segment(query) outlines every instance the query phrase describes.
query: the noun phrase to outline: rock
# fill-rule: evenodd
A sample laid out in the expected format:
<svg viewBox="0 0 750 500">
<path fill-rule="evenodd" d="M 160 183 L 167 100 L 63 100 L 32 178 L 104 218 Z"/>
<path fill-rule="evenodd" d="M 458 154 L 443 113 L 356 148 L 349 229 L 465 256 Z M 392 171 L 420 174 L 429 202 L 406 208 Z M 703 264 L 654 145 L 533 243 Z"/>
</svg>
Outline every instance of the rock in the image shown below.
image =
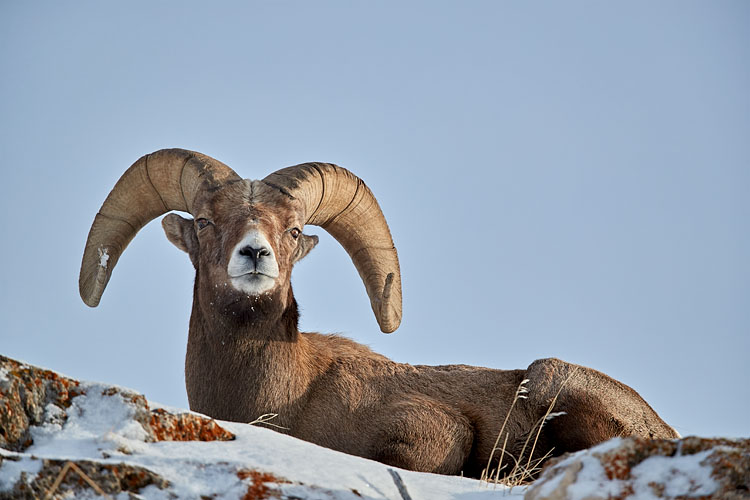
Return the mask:
<svg viewBox="0 0 750 500">
<path fill-rule="evenodd" d="M 677 440 L 651 440 L 642 438 L 628 437 L 609 441 L 593 448 L 572 454 L 567 454 L 549 461 L 540 477 L 527 491 L 524 498 L 528 500 L 621 499 L 657 498 L 672 499 L 705 498 L 730 500 L 750 498 L 750 439 L 737 440 L 690 437 Z"/>
<path fill-rule="evenodd" d="M 32 443 L 28 431 L 30 426 L 43 424 L 48 404 L 54 405 L 60 409 L 57 418 L 63 421 L 67 418 L 65 411 L 70 405 L 70 400 L 83 393 L 78 382 L 58 375 L 54 372 L 25 365 L 0 355 L 0 447 L 14 451 L 23 450 Z"/>
<path fill-rule="evenodd" d="M 39 470 L 31 479 L 26 474 L 8 491 L 0 492 L 0 498 L 21 499 L 60 498 L 71 498 L 85 489 L 93 489 L 97 494 L 116 495 L 125 492 L 131 498 L 139 498 L 134 496 L 144 488 L 152 485 L 160 489 L 166 488 L 169 484 L 164 478 L 142 467 L 121 463 L 103 463 L 87 460 L 78 460 L 32 459 Z M 0 467 L 4 460 L 0 456 Z M 5 457 L 5 461 L 13 459 Z"/>
</svg>

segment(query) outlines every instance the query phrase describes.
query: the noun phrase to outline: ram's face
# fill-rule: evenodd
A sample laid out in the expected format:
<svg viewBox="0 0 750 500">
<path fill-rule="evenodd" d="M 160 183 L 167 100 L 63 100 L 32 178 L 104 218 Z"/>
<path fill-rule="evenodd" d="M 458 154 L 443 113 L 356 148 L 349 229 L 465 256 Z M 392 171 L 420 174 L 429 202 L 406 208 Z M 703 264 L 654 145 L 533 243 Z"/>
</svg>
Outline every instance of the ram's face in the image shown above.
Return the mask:
<svg viewBox="0 0 750 500">
<path fill-rule="evenodd" d="M 317 242 L 317 237 L 302 234 L 304 212 L 299 202 L 279 190 L 259 181 L 245 180 L 225 185 L 214 191 L 206 191 L 196 201 L 193 211 L 195 218 L 189 221 L 173 214 L 167 216 L 163 223 L 169 239 L 179 247 L 188 252 L 197 270 L 201 289 L 212 295 L 209 302 L 228 303 L 239 303 L 251 298 L 253 303 L 260 297 L 278 297 L 284 300 L 290 287 L 289 282 L 293 265 L 313 248 Z"/>
</svg>

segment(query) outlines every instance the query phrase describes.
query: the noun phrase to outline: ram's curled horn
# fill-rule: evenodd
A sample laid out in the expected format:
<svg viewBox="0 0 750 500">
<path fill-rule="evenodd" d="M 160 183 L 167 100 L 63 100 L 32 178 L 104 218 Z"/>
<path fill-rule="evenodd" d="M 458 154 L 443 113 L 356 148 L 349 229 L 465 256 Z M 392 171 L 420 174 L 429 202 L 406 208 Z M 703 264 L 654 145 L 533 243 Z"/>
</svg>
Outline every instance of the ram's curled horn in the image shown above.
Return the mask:
<svg viewBox="0 0 750 500">
<path fill-rule="evenodd" d="M 219 185 L 230 180 L 241 179 L 231 168 L 212 158 L 198 153 L 181 149 L 165 149 L 141 157 L 121 176 L 95 217 L 86 242 L 79 278 L 79 291 L 84 302 L 91 307 L 97 306 L 114 268 L 123 251 L 141 228 L 156 217 L 172 210 L 184 211 L 192 214 L 192 207 L 197 194 L 207 187 Z"/>
<path fill-rule="evenodd" d="M 266 177 L 264 182 L 284 189 L 294 197 L 301 200 L 306 210 L 306 223 L 322 227 L 340 243 L 350 256 L 366 288 L 374 314 L 382 331 L 388 333 L 395 331 L 399 326 L 402 314 L 401 279 L 398 257 L 387 223 L 375 197 L 362 180 L 347 170 L 332 164 L 320 163 L 307 163 L 279 170 Z"/>
</svg>

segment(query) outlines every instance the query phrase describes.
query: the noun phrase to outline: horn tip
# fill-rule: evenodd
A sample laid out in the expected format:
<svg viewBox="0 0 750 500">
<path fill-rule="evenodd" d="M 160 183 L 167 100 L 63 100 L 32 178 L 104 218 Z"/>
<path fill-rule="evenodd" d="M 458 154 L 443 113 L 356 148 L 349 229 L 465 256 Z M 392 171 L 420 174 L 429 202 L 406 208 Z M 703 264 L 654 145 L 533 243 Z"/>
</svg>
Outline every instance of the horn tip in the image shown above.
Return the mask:
<svg viewBox="0 0 750 500">
<path fill-rule="evenodd" d="M 108 247 L 104 246 L 100 246 L 97 250 L 98 255 L 94 257 L 94 270 L 84 272 L 84 267 L 82 267 L 81 274 L 79 278 L 79 291 L 81 298 L 86 305 L 90 307 L 97 307 L 110 276 L 111 270 L 116 261 L 110 261 L 111 257 Z M 91 260 L 91 257 L 84 256 L 84 263 Z M 89 270 L 91 266 L 89 263 Z"/>
<path fill-rule="evenodd" d="M 100 297 L 90 297 L 84 296 L 83 292 L 81 292 L 81 297 L 84 303 L 89 307 L 93 308 L 97 307 L 100 301 Z"/>
<path fill-rule="evenodd" d="M 381 332 L 387 334 L 393 333 L 398 327 L 398 325 L 394 326 L 382 326 L 381 324 Z"/>
</svg>

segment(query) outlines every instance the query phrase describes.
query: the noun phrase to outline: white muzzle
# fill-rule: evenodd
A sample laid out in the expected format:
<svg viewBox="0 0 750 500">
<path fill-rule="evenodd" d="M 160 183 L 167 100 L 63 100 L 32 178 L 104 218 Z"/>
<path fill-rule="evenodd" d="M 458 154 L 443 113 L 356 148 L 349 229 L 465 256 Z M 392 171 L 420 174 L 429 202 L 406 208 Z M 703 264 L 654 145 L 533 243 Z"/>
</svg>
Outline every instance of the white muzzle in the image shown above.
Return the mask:
<svg viewBox="0 0 750 500">
<path fill-rule="evenodd" d="M 243 238 L 234 248 L 227 269 L 231 284 L 238 290 L 251 295 L 257 295 L 272 289 L 279 275 L 278 264 L 273 249 L 264 234 L 256 229 L 250 229 Z"/>
</svg>

